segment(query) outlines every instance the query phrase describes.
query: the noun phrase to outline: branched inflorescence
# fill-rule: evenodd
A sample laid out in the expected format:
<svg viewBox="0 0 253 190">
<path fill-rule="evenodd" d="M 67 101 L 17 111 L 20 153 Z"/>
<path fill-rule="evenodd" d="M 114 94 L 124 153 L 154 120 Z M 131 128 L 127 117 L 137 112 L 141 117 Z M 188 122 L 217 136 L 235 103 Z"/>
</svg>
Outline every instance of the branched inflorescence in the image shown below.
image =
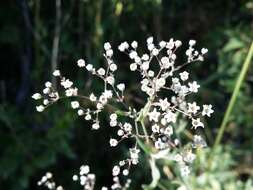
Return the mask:
<svg viewBox="0 0 253 190">
<path fill-rule="evenodd" d="M 38 112 L 42 112 L 46 108 L 63 98 L 70 97 L 75 97 L 77 100 L 71 102 L 71 106 L 77 113 L 81 117 L 88 121 L 92 121 L 91 128 L 97 131 L 100 127 L 99 114 L 109 106 L 111 112 L 108 118 L 111 127 L 116 129 L 117 135 L 109 140 L 110 146 L 114 147 L 118 146 L 121 142 L 127 139 L 133 139 L 133 143 L 129 150 L 129 158 L 120 161 L 112 168 L 113 184 L 110 189 L 125 189 L 129 186 L 130 178 L 123 183 L 120 176 L 128 176 L 131 167 L 139 163 L 139 155 L 142 150 L 154 159 L 164 158 L 171 159 L 177 162 L 180 167 L 181 176 L 187 176 L 190 172 L 190 165 L 196 157 L 194 153 L 193 149 L 199 147 L 205 147 L 206 143 L 200 135 L 194 135 L 192 139 L 191 147 L 184 148 L 177 135 L 174 135 L 178 125 L 179 118 L 188 119 L 191 124 L 191 129 L 194 130 L 205 127 L 201 117 L 207 116 L 210 117 L 213 112 L 212 105 L 207 105 L 199 106 L 196 102 L 187 100 L 189 96 L 198 92 L 200 85 L 195 81 L 189 81 L 189 73 L 186 71 L 182 71 L 183 67 L 191 63 L 204 60 L 204 56 L 208 50 L 203 47 L 200 52 L 195 49 L 196 40 L 189 40 L 189 46 L 185 53 L 187 57 L 186 63 L 180 64 L 175 63 L 177 59 L 176 52 L 183 43 L 178 40 L 160 41 L 157 46 L 153 41 L 153 37 L 147 38 L 147 45 L 148 53 L 141 55 L 137 52 L 138 44 L 135 40 L 130 45 L 126 42 L 121 43 L 118 47 L 119 51 L 124 53 L 131 59 L 130 70 L 137 73 L 141 76 L 140 87 L 141 91 L 146 94 L 146 101 L 141 110 L 129 106 L 125 98 L 125 83 L 117 83 L 115 73 L 118 67 L 113 58 L 113 51 L 111 46 L 108 42 L 104 44 L 106 66 L 96 69 L 92 64 L 86 64 L 85 60 L 81 59 L 77 60 L 77 65 L 82 69 L 86 70 L 103 81 L 104 86 L 103 91 L 99 94 L 93 93 L 81 96 L 71 80 L 64 77 L 59 70 L 55 70 L 52 75 L 59 79 L 62 90 L 57 91 L 50 82 L 45 82 L 45 87 L 42 94 L 36 92 L 32 97 L 36 100 L 42 100 L 42 104 L 36 107 Z M 89 174 L 89 166 L 81 166 L 80 171 L 80 176 L 74 175 L 72 180 L 77 181 L 88 190 L 94 189 L 95 181 L 95 174 Z M 83 99 L 89 101 L 93 104 L 91 107 L 84 107 L 79 99 Z M 151 151 L 147 151 L 146 146 L 151 147 Z M 46 184 L 43 179 L 39 184 Z M 102 190 L 109 189 L 103 186 Z M 163 96 L 167 93 L 167 97 Z"/>
</svg>

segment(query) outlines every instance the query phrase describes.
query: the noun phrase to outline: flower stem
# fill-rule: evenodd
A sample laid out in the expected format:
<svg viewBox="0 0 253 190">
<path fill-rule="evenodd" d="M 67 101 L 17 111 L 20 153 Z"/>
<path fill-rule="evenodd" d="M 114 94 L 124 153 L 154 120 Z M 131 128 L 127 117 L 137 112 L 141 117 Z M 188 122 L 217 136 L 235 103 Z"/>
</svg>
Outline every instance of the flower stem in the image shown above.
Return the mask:
<svg viewBox="0 0 253 190">
<path fill-rule="evenodd" d="M 214 150 L 220 143 L 224 133 L 226 127 L 229 120 L 229 116 L 231 115 L 232 110 L 234 106 L 240 90 L 240 88 L 245 78 L 247 71 L 249 68 L 253 54 L 253 42 L 252 42 L 246 58 L 243 64 L 243 66 L 236 83 L 235 86 L 231 99 L 230 98 L 229 104 L 226 110 L 225 115 L 222 122 L 217 136 L 215 140 L 214 147 L 213 146 Z"/>
</svg>

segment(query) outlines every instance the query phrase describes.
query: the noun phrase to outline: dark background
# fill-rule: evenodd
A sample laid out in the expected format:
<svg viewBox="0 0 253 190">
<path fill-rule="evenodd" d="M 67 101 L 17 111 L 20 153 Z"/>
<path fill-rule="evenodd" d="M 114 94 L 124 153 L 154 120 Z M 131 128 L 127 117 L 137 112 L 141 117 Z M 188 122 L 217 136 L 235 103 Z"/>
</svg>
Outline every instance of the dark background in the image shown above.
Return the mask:
<svg viewBox="0 0 253 190">
<path fill-rule="evenodd" d="M 215 0 L 209 1 L 189 0 L 121 0 L 4 0 L 0 4 L 0 103 L 0 189 L 16 190 L 29 189 L 39 189 L 35 184 L 45 172 L 49 170 L 55 174 L 55 180 L 69 189 L 78 189 L 77 185 L 70 184 L 72 174 L 77 172 L 79 165 L 88 163 L 97 175 L 98 185 L 111 183 L 111 167 L 116 161 L 125 157 L 127 146 L 117 150 L 110 149 L 108 143 L 112 131 L 107 127 L 108 123 L 104 120 L 105 127 L 98 131 L 91 131 L 87 122 L 77 117 L 74 111 L 70 109 L 69 101 L 60 102 L 40 114 L 35 111 L 35 102 L 31 100 L 31 95 L 43 88 L 44 81 L 51 80 L 52 69 L 59 68 L 66 76 L 75 81 L 80 90 L 85 94 L 90 91 L 99 89 L 101 83 L 93 80 L 85 73 L 80 71 L 76 66 L 76 60 L 82 56 L 87 62 L 98 66 L 102 64 L 102 51 L 104 42 L 110 41 L 115 50 L 121 41 L 127 41 L 138 40 L 143 48 L 147 37 L 153 36 L 158 40 L 168 40 L 172 37 L 186 43 L 190 39 L 196 39 L 199 47 L 203 46 L 209 49 L 208 57 L 205 62 L 188 66 L 192 73 L 192 78 L 200 82 L 202 88 L 196 99 L 203 103 L 208 102 L 214 105 L 215 113 L 212 119 L 207 120 L 207 126 L 204 132 L 209 145 L 212 146 L 237 79 L 239 73 L 253 37 L 253 1 L 239 0 Z M 240 189 L 253 188 L 250 184 L 253 176 L 253 142 L 252 138 L 253 130 L 253 64 L 251 64 L 239 95 L 221 144 L 215 154 L 216 164 L 211 171 L 207 171 L 214 181 L 206 181 L 202 189 L 216 189 L 215 183 L 219 185 L 221 189 Z M 116 53 L 116 58 L 119 62 L 119 80 L 126 82 L 131 88 L 138 87 L 137 79 L 129 72 L 129 62 Z M 133 170 L 135 180 L 132 188 L 139 189 L 140 185 L 150 181 L 148 165 L 144 164 Z M 177 187 L 168 181 L 168 187 L 173 190 Z M 197 179 L 198 172 L 192 175 L 193 180 Z M 129 100 L 135 95 L 128 91 Z M 203 159 L 209 153 L 203 152 Z"/>
</svg>

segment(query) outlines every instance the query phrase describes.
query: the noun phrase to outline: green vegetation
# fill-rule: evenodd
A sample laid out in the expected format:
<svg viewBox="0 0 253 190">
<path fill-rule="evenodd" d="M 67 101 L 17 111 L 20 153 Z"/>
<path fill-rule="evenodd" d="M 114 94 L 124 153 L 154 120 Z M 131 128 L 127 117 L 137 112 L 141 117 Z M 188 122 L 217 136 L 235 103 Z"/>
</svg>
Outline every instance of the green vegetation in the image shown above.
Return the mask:
<svg viewBox="0 0 253 190">
<path fill-rule="evenodd" d="M 40 115 L 36 112 L 34 103 L 31 99 L 32 94 L 40 90 L 45 80 L 49 79 L 53 70 L 58 68 L 71 79 L 78 82 L 77 86 L 85 93 L 88 88 L 95 92 L 104 87 L 99 82 L 82 73 L 75 65 L 78 58 L 85 58 L 86 62 L 96 65 L 103 64 L 102 53 L 103 43 L 108 40 L 115 47 L 122 41 L 138 40 L 144 44 L 147 37 L 153 36 L 159 40 L 167 40 L 171 38 L 179 39 L 184 42 L 190 39 L 197 39 L 200 47 L 204 46 L 209 49 L 208 56 L 204 63 L 195 64 L 187 66 L 195 80 L 199 81 L 202 86 L 198 99 L 202 103 L 210 103 L 214 106 L 215 112 L 212 118 L 205 121 L 204 135 L 207 140 L 208 148 L 199 151 L 191 176 L 182 183 L 177 171 L 173 171 L 173 163 L 168 163 L 162 168 L 160 162 L 152 163 L 154 176 L 152 182 L 149 164 L 143 160 L 143 164 L 134 169 L 132 189 L 139 189 L 144 184 L 152 183 L 147 189 L 151 188 L 154 183 L 158 186 L 153 189 L 176 189 L 181 185 L 185 185 L 194 190 L 253 190 L 253 65 L 252 61 L 253 19 L 253 4 L 251 0 L 234 1 L 224 0 L 202 1 L 173 0 L 169 1 L 163 0 L 76 0 L 62 1 L 22 0 L 14 1 L 10 0 L 1 4 L 0 11 L 1 28 L 0 33 L 0 57 L 1 61 L 0 96 L 0 189 L 16 190 L 31 189 L 40 189 L 35 185 L 42 175 L 49 170 L 53 172 L 57 181 L 70 190 L 75 190 L 80 188 L 71 182 L 71 177 L 82 163 L 88 163 L 97 175 L 97 184 L 108 184 L 112 165 L 111 160 L 119 160 L 126 152 L 124 147 L 116 151 L 110 149 L 108 141 L 112 129 L 107 128 L 108 122 L 104 116 L 104 127 L 98 131 L 90 131 L 89 123 L 75 115 L 74 111 L 70 109 L 69 101 L 61 101 Z M 130 102 L 138 106 L 141 102 L 142 94 L 135 94 L 134 90 L 137 86 L 136 80 L 128 70 L 129 65 L 125 58 L 119 58 L 119 79 L 127 83 L 130 89 L 125 93 Z M 164 179 L 157 182 L 158 176 L 155 167 L 160 167 L 160 174 Z M 185 136 L 191 135 L 191 130 L 187 130 Z"/>
</svg>

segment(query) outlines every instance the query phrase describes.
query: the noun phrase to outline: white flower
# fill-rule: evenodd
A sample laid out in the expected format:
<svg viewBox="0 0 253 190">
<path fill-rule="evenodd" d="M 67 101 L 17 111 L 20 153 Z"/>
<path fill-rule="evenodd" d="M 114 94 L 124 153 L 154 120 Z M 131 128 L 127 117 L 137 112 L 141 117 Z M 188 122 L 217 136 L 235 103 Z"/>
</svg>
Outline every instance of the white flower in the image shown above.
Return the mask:
<svg viewBox="0 0 253 190">
<path fill-rule="evenodd" d="M 112 98 L 113 95 L 111 90 L 106 90 L 103 92 L 103 96 L 104 95 L 106 99 L 108 99 Z"/>
<path fill-rule="evenodd" d="M 157 79 L 155 85 L 156 83 L 156 88 L 157 90 L 164 86 L 166 83 L 166 82 L 165 78 L 161 77 L 162 78 Z"/>
<path fill-rule="evenodd" d="M 169 110 L 165 115 L 164 117 L 168 123 L 172 122 L 175 123 L 176 121 L 176 114 Z"/>
<path fill-rule="evenodd" d="M 117 65 L 113 63 L 112 65 L 111 63 L 109 67 L 112 72 L 116 71 L 117 69 Z"/>
<path fill-rule="evenodd" d="M 109 144 L 110 142 L 110 146 L 113 147 L 117 146 L 118 145 L 118 141 L 115 139 L 111 138 Z"/>
<path fill-rule="evenodd" d="M 160 129 L 159 125 L 156 124 L 152 126 L 152 132 L 155 133 L 159 133 L 159 129 Z"/>
<path fill-rule="evenodd" d="M 123 52 L 127 49 L 129 48 L 129 44 L 126 42 L 121 43 L 118 47 L 118 49 L 122 52 Z"/>
<path fill-rule="evenodd" d="M 171 60 L 167 57 L 163 57 L 162 56 L 161 61 L 163 68 L 167 69 L 172 66 L 173 66 L 173 63 L 169 61 Z"/>
<path fill-rule="evenodd" d="M 122 173 L 123 173 L 124 176 L 127 176 L 129 174 L 129 170 L 128 169 L 124 169 Z"/>
<path fill-rule="evenodd" d="M 159 50 L 155 48 L 152 50 L 152 54 L 155 56 L 157 56 L 159 54 Z"/>
<path fill-rule="evenodd" d="M 89 97 L 89 99 L 93 102 L 97 101 L 97 98 L 92 92 Z"/>
<path fill-rule="evenodd" d="M 143 54 L 142 59 L 142 60 L 147 61 L 149 60 L 149 55 L 147 54 Z"/>
<path fill-rule="evenodd" d="M 147 61 L 145 62 L 143 62 L 141 66 L 141 69 L 145 71 L 147 71 L 149 68 L 149 62 Z"/>
<path fill-rule="evenodd" d="M 72 101 L 71 103 L 71 107 L 74 109 L 80 108 L 78 107 L 80 106 L 78 101 Z"/>
<path fill-rule="evenodd" d="M 190 40 L 189 43 L 190 46 L 194 46 L 196 43 L 196 41 L 194 40 Z"/>
<path fill-rule="evenodd" d="M 204 124 L 200 121 L 200 118 L 194 119 L 193 117 L 192 119 L 192 125 L 194 129 L 198 129 L 196 128 L 200 127 L 204 128 Z"/>
<path fill-rule="evenodd" d="M 77 113 L 78 113 L 79 117 L 80 116 L 84 114 L 84 111 L 81 109 L 79 109 Z"/>
<path fill-rule="evenodd" d="M 132 59 L 135 59 L 138 55 L 136 51 L 132 51 L 129 53 L 129 57 Z"/>
<path fill-rule="evenodd" d="M 204 139 L 199 135 L 194 135 L 193 140 L 193 146 L 192 144 L 193 148 L 198 148 L 198 147 L 202 148 L 207 146 L 207 145 Z"/>
<path fill-rule="evenodd" d="M 90 169 L 88 165 L 82 165 L 80 168 L 80 175 L 88 174 L 90 171 Z"/>
<path fill-rule="evenodd" d="M 49 100 L 48 99 L 44 99 L 43 102 L 44 105 L 48 105 L 49 104 Z"/>
<path fill-rule="evenodd" d="M 109 42 L 105 42 L 107 43 L 104 43 L 104 48 L 106 51 L 112 48 L 111 47 L 111 46 Z"/>
<path fill-rule="evenodd" d="M 50 89 L 46 87 L 47 88 L 43 89 L 43 93 L 45 94 L 49 94 L 50 90 Z"/>
<path fill-rule="evenodd" d="M 208 51 L 208 49 L 206 48 L 202 48 L 201 51 L 202 56 L 203 55 L 207 53 Z"/>
<path fill-rule="evenodd" d="M 188 103 L 188 113 L 191 113 L 196 114 L 200 108 L 196 103 L 197 102 L 192 102 L 194 103 Z"/>
<path fill-rule="evenodd" d="M 153 111 L 148 113 L 149 119 L 151 121 L 159 122 L 158 121 L 160 115 L 160 112 L 157 112 L 157 109 L 155 108 L 154 107 Z"/>
<path fill-rule="evenodd" d="M 190 174 L 190 170 L 188 166 L 182 166 L 180 169 L 181 175 L 184 176 L 188 176 Z"/>
<path fill-rule="evenodd" d="M 161 107 L 162 111 L 165 111 L 169 108 L 170 104 L 167 99 L 167 98 L 163 99 L 160 99 L 159 102 L 159 106 Z"/>
<path fill-rule="evenodd" d="M 85 67 L 85 63 L 84 59 L 80 59 L 77 61 L 77 65 L 80 67 Z"/>
<path fill-rule="evenodd" d="M 169 126 L 165 128 L 164 133 L 166 135 L 171 136 L 173 134 L 173 130 L 172 126 L 169 125 Z"/>
<path fill-rule="evenodd" d="M 60 71 L 59 70 L 55 70 L 53 73 L 53 76 L 60 76 Z"/>
<path fill-rule="evenodd" d="M 179 74 L 182 81 L 186 81 L 189 77 L 189 73 L 185 71 Z"/>
<path fill-rule="evenodd" d="M 196 157 L 197 156 L 190 151 L 187 151 L 185 155 L 184 154 L 184 158 L 183 158 L 185 162 L 192 163 L 195 159 Z"/>
<path fill-rule="evenodd" d="M 120 91 L 124 91 L 125 89 L 125 84 L 123 83 L 121 83 L 117 85 L 117 87 Z"/>
<path fill-rule="evenodd" d="M 166 46 L 166 42 L 164 41 L 160 41 L 159 45 L 162 49 L 163 48 Z"/>
<path fill-rule="evenodd" d="M 89 63 L 86 67 L 86 68 L 88 71 L 92 71 L 93 70 L 93 66 L 90 64 Z"/>
<path fill-rule="evenodd" d="M 198 91 L 198 87 L 199 89 L 200 85 L 198 85 L 196 81 L 195 81 L 191 83 L 187 83 L 189 84 L 189 91 L 192 92 L 197 93 Z"/>
<path fill-rule="evenodd" d="M 76 88 L 69 88 L 65 90 L 65 95 L 69 97 L 72 96 L 77 96 L 78 92 L 78 89 Z"/>
<path fill-rule="evenodd" d="M 174 42 L 172 37 L 168 43 L 167 42 L 166 48 L 171 49 L 173 49 L 174 45 Z"/>
<path fill-rule="evenodd" d="M 114 120 L 112 121 L 117 120 L 117 115 L 118 114 L 114 113 L 110 115 L 110 120 Z"/>
<path fill-rule="evenodd" d="M 148 72 L 148 76 L 150 77 L 154 77 L 154 73 L 155 75 L 154 71 L 150 70 Z"/>
<path fill-rule="evenodd" d="M 51 88 L 52 87 L 52 83 L 48 81 L 45 83 L 45 85 L 47 88 Z"/>
<path fill-rule="evenodd" d="M 110 126 L 113 127 L 117 126 L 117 121 L 115 120 L 111 120 L 110 122 Z"/>
<path fill-rule="evenodd" d="M 38 100 L 42 98 L 41 94 L 40 93 L 36 93 L 32 95 L 32 98 L 36 100 Z"/>
<path fill-rule="evenodd" d="M 124 131 L 120 129 L 120 130 L 117 131 L 117 135 L 119 136 L 123 136 L 124 135 Z"/>
<path fill-rule="evenodd" d="M 77 175 L 73 175 L 72 179 L 73 181 L 77 181 L 78 180 L 78 176 Z"/>
<path fill-rule="evenodd" d="M 129 123 L 125 123 L 123 126 L 124 130 L 128 132 L 131 132 L 132 130 L 132 125 Z"/>
<path fill-rule="evenodd" d="M 132 63 L 131 65 L 130 63 L 130 69 L 131 71 L 135 71 L 137 68 L 137 64 L 136 63 Z"/>
<path fill-rule="evenodd" d="M 112 85 L 116 82 L 115 81 L 114 77 L 110 76 L 109 75 L 106 79 L 107 82 Z"/>
<path fill-rule="evenodd" d="M 36 106 L 36 110 L 39 112 L 43 112 L 45 108 L 44 106 L 40 105 L 41 106 Z"/>
<path fill-rule="evenodd" d="M 97 71 L 97 73 L 101 76 L 105 75 L 105 70 L 103 68 L 99 68 Z"/>
<path fill-rule="evenodd" d="M 131 44 L 132 48 L 136 49 L 138 47 L 138 43 L 135 41 L 134 40 Z"/>
<path fill-rule="evenodd" d="M 91 115 L 90 114 L 86 114 L 85 119 L 86 120 L 91 120 Z"/>
<path fill-rule="evenodd" d="M 203 105 L 202 117 L 203 116 L 207 115 L 209 118 L 211 115 L 214 111 L 212 108 L 212 105 Z"/>
<path fill-rule="evenodd" d="M 112 171 L 112 175 L 115 176 L 119 175 L 120 171 L 120 167 L 118 166 L 114 166 Z"/>
<path fill-rule="evenodd" d="M 58 190 L 64 190 L 62 186 L 59 186 L 55 189 Z"/>
<path fill-rule="evenodd" d="M 92 124 L 92 129 L 97 130 L 101 127 L 100 126 L 98 122 L 96 122 Z"/>
<path fill-rule="evenodd" d="M 147 44 L 152 44 L 153 42 L 153 37 L 149 37 L 148 39 L 147 37 Z"/>
<path fill-rule="evenodd" d="M 176 40 L 175 43 L 175 45 L 177 48 L 181 46 L 182 44 L 183 43 L 179 40 Z"/>
<path fill-rule="evenodd" d="M 113 55 L 113 51 L 114 50 L 110 49 L 106 51 L 106 54 L 109 58 L 110 57 Z"/>
<path fill-rule="evenodd" d="M 182 162 L 183 161 L 183 157 L 179 154 L 177 154 L 174 156 L 174 160 L 177 162 Z"/>
<path fill-rule="evenodd" d="M 61 85 L 66 89 L 71 87 L 73 84 L 73 82 L 68 79 L 67 80 L 61 81 Z"/>
</svg>

